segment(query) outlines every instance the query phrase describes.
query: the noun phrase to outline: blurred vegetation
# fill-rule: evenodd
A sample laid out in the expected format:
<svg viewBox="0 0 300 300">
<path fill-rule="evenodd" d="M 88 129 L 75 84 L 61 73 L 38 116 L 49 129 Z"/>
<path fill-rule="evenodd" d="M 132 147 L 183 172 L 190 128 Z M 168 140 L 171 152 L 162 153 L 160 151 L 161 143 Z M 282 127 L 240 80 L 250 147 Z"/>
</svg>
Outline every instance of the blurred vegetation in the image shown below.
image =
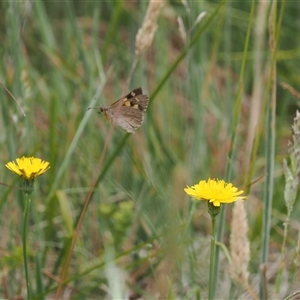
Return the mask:
<svg viewBox="0 0 300 300">
<path fill-rule="evenodd" d="M 296 200 L 291 216 L 280 286 L 275 290 L 275 281 L 279 268 L 286 210 L 284 199 L 285 182 L 282 165 L 283 158 L 288 157 L 287 141 L 292 139 L 291 127 L 300 101 L 280 84 L 285 82 L 299 91 L 300 68 L 299 6 L 297 2 L 278 2 L 275 22 L 279 25 L 281 8 L 284 14 L 279 28 L 279 44 L 276 55 L 276 111 L 274 171 L 271 175 L 267 170 L 267 102 L 271 95 L 269 83 L 272 61 L 272 50 L 269 44 L 271 3 L 227 1 L 218 9 L 219 1 L 187 1 L 171 0 L 164 5 L 158 20 L 158 26 L 152 46 L 140 57 L 132 77 L 128 78 L 135 56 L 135 39 L 148 7 L 148 1 L 1 1 L 0 6 L 0 52 L 1 58 L 0 81 L 15 97 L 25 112 L 25 118 L 11 96 L 0 87 L 1 104 L 0 111 L 1 182 L 16 187 L 20 185 L 19 179 L 5 168 L 5 163 L 23 155 L 34 156 L 50 162 L 50 170 L 36 180 L 29 220 L 28 241 L 31 281 L 34 299 L 50 299 L 55 293 L 68 248 L 99 162 L 111 125 L 89 107 L 108 105 L 140 85 L 151 97 L 143 125 L 132 136 L 115 127 L 105 154 L 99 177 L 73 252 L 64 293 L 66 299 L 139 299 L 201 299 L 207 297 L 210 230 L 206 203 L 198 203 L 189 223 L 192 201 L 184 194 L 183 187 L 210 178 L 225 178 L 246 191 L 250 185 L 246 206 L 248 214 L 251 261 L 249 266 L 251 287 L 258 294 L 262 240 L 263 206 L 266 174 L 273 180 L 271 222 L 268 258 L 268 289 L 270 298 L 283 298 L 299 290 L 299 268 L 294 263 L 298 239 L 300 206 Z M 22 226 L 23 194 L 14 188 L 1 186 L 0 199 L 1 219 L 0 257 L 1 275 L 0 298 L 13 299 L 25 296 L 24 271 L 20 254 Z M 219 262 L 219 274 L 215 298 L 228 298 L 231 282 L 228 273 L 228 261 L 221 250 Z M 228 236 L 230 232 L 231 206 L 227 206 L 225 217 L 223 242 L 228 248 Z M 233 298 L 253 299 L 248 293 L 236 286 Z M 249 24 L 251 32 L 248 48 L 244 48 Z M 207 13 L 198 23 L 197 18 L 202 11 Z M 179 31 L 178 16 L 185 27 Z M 250 18 L 251 5 L 254 5 L 254 18 Z M 257 143 L 257 151 L 253 151 L 253 138 Z M 239 106 L 238 88 L 242 91 Z M 250 123 L 256 117 L 258 124 Z"/>
</svg>

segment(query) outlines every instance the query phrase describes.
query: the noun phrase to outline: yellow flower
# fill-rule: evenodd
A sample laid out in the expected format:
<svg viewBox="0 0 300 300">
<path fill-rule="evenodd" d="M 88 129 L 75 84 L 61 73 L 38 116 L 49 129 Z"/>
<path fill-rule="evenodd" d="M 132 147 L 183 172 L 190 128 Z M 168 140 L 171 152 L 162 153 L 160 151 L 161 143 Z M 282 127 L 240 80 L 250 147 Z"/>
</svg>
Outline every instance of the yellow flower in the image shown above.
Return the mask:
<svg viewBox="0 0 300 300">
<path fill-rule="evenodd" d="M 201 200 L 206 200 L 213 204 L 214 206 L 219 207 L 223 203 L 230 203 L 235 201 L 239 199 L 244 199 L 247 197 L 240 196 L 243 192 L 241 189 L 239 192 L 238 188 L 234 187 L 232 183 L 227 183 L 223 180 L 216 180 L 208 179 L 207 182 L 204 180 L 200 180 L 199 184 L 193 185 L 195 186 L 185 188 L 184 191 L 190 196 L 196 199 Z"/>
<path fill-rule="evenodd" d="M 50 168 L 49 163 L 38 158 L 32 157 L 24 157 L 20 158 L 16 158 L 16 164 L 14 161 L 10 162 L 9 162 L 5 165 L 8 169 L 21 177 L 26 180 L 33 180 L 38 176 L 42 174 L 48 170 Z"/>
</svg>

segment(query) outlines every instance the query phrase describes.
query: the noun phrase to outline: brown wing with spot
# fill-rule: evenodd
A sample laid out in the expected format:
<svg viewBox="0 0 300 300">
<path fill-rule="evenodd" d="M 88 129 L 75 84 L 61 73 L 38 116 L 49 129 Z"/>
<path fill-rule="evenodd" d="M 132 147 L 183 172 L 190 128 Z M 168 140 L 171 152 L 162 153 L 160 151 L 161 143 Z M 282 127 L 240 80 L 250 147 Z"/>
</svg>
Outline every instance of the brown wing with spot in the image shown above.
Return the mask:
<svg viewBox="0 0 300 300">
<path fill-rule="evenodd" d="M 132 91 L 125 96 L 121 98 L 112 104 L 111 104 L 110 108 L 114 108 L 118 106 L 119 105 L 129 107 L 135 107 L 142 111 L 144 111 L 147 109 L 148 105 L 148 96 L 143 94 L 143 93 L 141 88 L 137 88 Z"/>
<path fill-rule="evenodd" d="M 107 117 L 117 125 L 129 132 L 132 133 L 139 127 L 140 127 L 143 121 L 144 114 L 148 106 L 149 99 L 147 95 L 143 93 L 141 88 L 137 88 L 125 96 L 113 103 L 110 107 L 106 108 L 100 108 L 99 113 L 103 112 Z"/>
</svg>

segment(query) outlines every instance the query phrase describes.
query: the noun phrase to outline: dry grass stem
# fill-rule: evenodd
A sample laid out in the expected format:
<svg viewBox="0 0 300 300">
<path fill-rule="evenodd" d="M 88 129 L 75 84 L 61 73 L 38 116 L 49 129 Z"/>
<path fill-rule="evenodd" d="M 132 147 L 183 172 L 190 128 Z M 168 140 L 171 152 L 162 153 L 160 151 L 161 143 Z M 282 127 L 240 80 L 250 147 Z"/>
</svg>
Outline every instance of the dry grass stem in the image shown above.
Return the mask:
<svg viewBox="0 0 300 300">
<path fill-rule="evenodd" d="M 13 99 L 16 103 L 20 109 L 24 117 L 26 117 L 25 113 L 21 106 L 17 100 L 9 90 L 0 82 L 0 84 Z"/>
<path fill-rule="evenodd" d="M 137 34 L 136 36 L 135 49 L 135 53 L 136 57 L 138 57 L 148 48 L 149 48 L 153 40 L 156 31 L 158 26 L 157 25 L 157 20 L 161 9 L 165 3 L 165 1 L 161 0 L 163 1 L 150 0 L 148 8 L 141 28 L 139 29 Z"/>
<path fill-rule="evenodd" d="M 177 17 L 178 26 L 179 34 L 183 42 L 186 43 L 186 32 L 184 26 L 183 21 L 181 17 Z"/>
<path fill-rule="evenodd" d="M 205 12 L 201 12 L 196 19 L 192 28 L 193 30 L 196 26 L 196 24 L 197 26 L 206 15 L 208 13 L 204 11 Z"/>
<path fill-rule="evenodd" d="M 187 1 L 185 0 L 181 0 L 182 3 L 186 10 L 189 15 L 191 11 Z"/>
<path fill-rule="evenodd" d="M 230 246 L 231 262 L 230 269 L 230 273 L 231 277 L 235 284 L 244 288 L 248 288 L 248 281 L 249 273 L 247 270 L 250 259 L 250 244 L 247 236 L 248 228 L 247 218 L 245 209 L 243 201 L 237 201 L 234 206 L 233 211 L 231 226 Z"/>
<path fill-rule="evenodd" d="M 249 110 L 249 120 L 248 133 L 246 147 L 247 163 L 249 163 L 251 155 L 251 149 L 253 149 L 253 144 L 258 131 L 258 127 L 260 121 L 263 104 L 264 80 L 264 75 L 266 68 L 264 62 L 263 53 L 265 46 L 266 22 L 270 4 L 269 2 L 260 0 L 258 3 L 257 10 L 256 20 L 254 23 L 254 57 L 253 66 L 254 70 L 253 83 L 253 90 Z"/>
<path fill-rule="evenodd" d="M 300 167 L 300 115 L 299 111 L 296 111 L 296 116 L 294 119 L 294 123 L 292 127 L 293 136 L 293 142 L 289 142 L 288 145 L 289 149 L 288 149 L 290 156 L 290 161 L 291 167 L 289 168 L 286 160 L 284 159 L 283 163 L 283 167 L 286 181 L 284 193 L 285 202 L 287 207 L 288 213 L 288 219 L 293 209 L 293 206 L 296 199 L 299 185 Z"/>
<path fill-rule="evenodd" d="M 299 92 L 292 87 L 292 86 L 288 84 L 283 82 L 282 84 L 281 82 L 281 86 L 285 89 L 288 90 L 291 94 L 292 95 L 297 98 L 300 99 L 300 92 Z"/>
</svg>

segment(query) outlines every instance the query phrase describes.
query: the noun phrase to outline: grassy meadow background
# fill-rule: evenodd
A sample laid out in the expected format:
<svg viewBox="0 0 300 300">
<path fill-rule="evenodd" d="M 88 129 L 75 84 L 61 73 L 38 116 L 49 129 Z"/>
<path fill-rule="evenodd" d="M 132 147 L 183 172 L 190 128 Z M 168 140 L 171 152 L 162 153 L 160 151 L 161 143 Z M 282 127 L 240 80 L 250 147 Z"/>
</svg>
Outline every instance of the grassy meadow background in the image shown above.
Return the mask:
<svg viewBox="0 0 300 300">
<path fill-rule="evenodd" d="M 26 118 L 12 97 L 0 87 L 0 144 L 1 150 L 0 181 L 15 188 L 21 186 L 21 180 L 4 167 L 6 163 L 24 155 L 37 157 L 50 162 L 51 169 L 36 179 L 29 219 L 28 236 L 29 268 L 34 299 L 53 299 L 77 224 L 92 183 L 96 182 L 71 258 L 62 297 L 68 299 L 207 299 L 210 241 L 210 219 L 205 202 L 197 203 L 192 211 L 192 200 L 183 192 L 185 187 L 210 178 L 224 179 L 245 191 L 251 258 L 248 266 L 250 287 L 260 299 L 262 285 L 266 288 L 270 299 L 282 299 L 300 291 L 299 266 L 299 220 L 300 206 L 296 200 L 290 219 L 284 252 L 282 248 L 287 211 L 284 200 L 285 180 L 282 160 L 289 157 L 287 141 L 292 140 L 291 128 L 300 100 L 281 84 L 285 83 L 300 91 L 300 5 L 295 1 L 279 1 L 276 6 L 266 1 L 167 1 L 161 10 L 153 42 L 141 55 L 134 70 L 130 72 L 135 59 L 135 39 L 144 19 L 149 1 L 8 1 L 0 2 L 0 54 L 1 58 L 0 81 L 14 96 L 25 113 Z M 22 252 L 22 216 L 24 205 L 23 193 L 17 189 L 1 185 L 0 200 L 0 271 L 0 299 L 26 299 L 26 290 Z M 109 104 L 140 85 L 151 98 L 143 125 L 131 136 L 117 127 L 110 133 L 110 124 L 94 110 L 86 108 Z M 224 247 L 219 249 L 218 276 L 215 293 L 215 299 L 254 299 L 247 291 L 230 280 L 228 257 Z M 222 222 L 223 235 L 220 240 L 228 249 L 233 205 L 226 205 Z M 261 275 L 262 262 L 266 262 L 266 274 Z M 205 16 L 197 21 L 198 16 L 204 12 Z"/>
</svg>

